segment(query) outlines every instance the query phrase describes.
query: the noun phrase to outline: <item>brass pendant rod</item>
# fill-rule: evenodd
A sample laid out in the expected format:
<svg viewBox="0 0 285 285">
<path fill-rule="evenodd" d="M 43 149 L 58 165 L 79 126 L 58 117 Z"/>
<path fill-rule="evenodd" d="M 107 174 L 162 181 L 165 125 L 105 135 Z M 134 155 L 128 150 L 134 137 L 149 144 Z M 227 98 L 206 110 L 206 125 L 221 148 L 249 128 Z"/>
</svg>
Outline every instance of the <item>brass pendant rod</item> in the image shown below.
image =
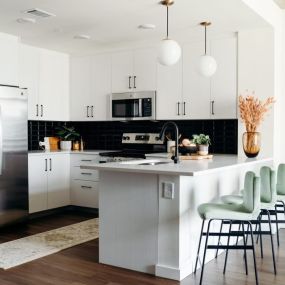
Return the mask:
<svg viewBox="0 0 285 285">
<path fill-rule="evenodd" d="M 205 56 L 207 53 L 207 27 L 205 24 Z"/>
<path fill-rule="evenodd" d="M 166 5 L 167 9 L 167 38 L 168 40 L 169 32 L 169 9 L 168 5 Z"/>
</svg>

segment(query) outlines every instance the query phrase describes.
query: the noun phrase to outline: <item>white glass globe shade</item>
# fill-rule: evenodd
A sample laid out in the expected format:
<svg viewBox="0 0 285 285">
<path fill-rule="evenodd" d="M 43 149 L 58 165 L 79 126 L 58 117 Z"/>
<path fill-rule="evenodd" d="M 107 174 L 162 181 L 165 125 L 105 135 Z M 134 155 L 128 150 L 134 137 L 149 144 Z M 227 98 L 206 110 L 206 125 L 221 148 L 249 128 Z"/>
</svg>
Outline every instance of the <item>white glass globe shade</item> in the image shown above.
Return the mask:
<svg viewBox="0 0 285 285">
<path fill-rule="evenodd" d="M 173 65 L 176 63 L 177 63 L 181 56 L 181 48 L 177 42 L 173 40 L 169 39 L 164 39 L 161 43 L 158 52 L 158 62 L 163 65 L 168 66 Z"/>
<path fill-rule="evenodd" d="M 198 65 L 198 68 L 199 72 L 201 75 L 206 77 L 210 77 L 216 72 L 217 68 L 217 63 L 215 59 L 211 56 L 207 55 L 202 55 L 200 58 Z"/>
</svg>

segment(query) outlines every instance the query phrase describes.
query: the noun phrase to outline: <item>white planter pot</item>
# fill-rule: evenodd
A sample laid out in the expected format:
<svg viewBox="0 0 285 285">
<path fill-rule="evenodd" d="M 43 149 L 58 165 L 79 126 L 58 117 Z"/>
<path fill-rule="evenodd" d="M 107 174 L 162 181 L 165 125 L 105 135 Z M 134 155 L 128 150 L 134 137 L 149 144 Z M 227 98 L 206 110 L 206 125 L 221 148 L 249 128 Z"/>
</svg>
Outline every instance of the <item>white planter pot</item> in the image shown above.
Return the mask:
<svg viewBox="0 0 285 285">
<path fill-rule="evenodd" d="M 68 151 L 72 149 L 72 141 L 60 141 L 60 149 L 63 150 Z"/>
<path fill-rule="evenodd" d="M 208 145 L 199 145 L 198 148 L 198 154 L 201 155 L 208 155 L 208 151 L 209 147 Z"/>
</svg>

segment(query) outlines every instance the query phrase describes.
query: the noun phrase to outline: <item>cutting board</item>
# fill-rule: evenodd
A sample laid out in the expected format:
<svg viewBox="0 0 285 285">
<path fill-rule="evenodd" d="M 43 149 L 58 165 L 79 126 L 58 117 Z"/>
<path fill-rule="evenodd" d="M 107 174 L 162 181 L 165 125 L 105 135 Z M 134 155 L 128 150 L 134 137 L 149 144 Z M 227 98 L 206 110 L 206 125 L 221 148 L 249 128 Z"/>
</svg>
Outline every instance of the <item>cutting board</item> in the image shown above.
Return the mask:
<svg viewBox="0 0 285 285">
<path fill-rule="evenodd" d="M 205 156 L 200 155 L 196 155 L 180 156 L 179 158 L 182 160 L 197 160 L 208 159 L 212 159 L 213 157 L 214 156 L 210 154 L 208 155 L 203 155 Z"/>
</svg>

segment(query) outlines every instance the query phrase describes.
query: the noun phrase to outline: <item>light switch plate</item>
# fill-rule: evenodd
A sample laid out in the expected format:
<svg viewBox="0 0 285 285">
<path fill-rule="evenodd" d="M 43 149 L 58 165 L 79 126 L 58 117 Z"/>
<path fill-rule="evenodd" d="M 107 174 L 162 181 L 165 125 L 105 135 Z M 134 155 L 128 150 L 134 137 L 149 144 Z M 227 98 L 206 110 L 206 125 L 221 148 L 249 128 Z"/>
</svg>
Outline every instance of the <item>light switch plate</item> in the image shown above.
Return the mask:
<svg viewBox="0 0 285 285">
<path fill-rule="evenodd" d="M 162 197 L 168 199 L 174 199 L 174 183 L 172 182 L 163 182 L 163 190 Z"/>
</svg>

